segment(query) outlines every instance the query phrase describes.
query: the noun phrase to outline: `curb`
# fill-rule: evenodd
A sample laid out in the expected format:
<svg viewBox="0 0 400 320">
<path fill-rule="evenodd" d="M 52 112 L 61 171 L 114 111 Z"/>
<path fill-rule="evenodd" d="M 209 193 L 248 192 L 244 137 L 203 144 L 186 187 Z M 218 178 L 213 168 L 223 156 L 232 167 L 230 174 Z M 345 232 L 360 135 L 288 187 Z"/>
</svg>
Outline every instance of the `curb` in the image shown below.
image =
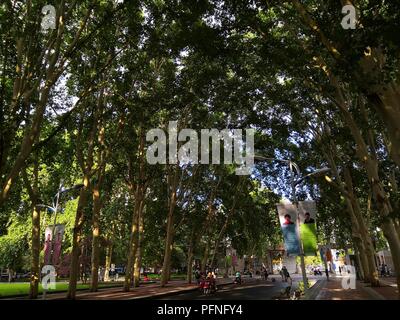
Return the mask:
<svg viewBox="0 0 400 320">
<path fill-rule="evenodd" d="M 311 288 L 308 289 L 308 292 L 299 300 L 315 300 L 324 284 L 328 282 L 327 281 L 326 279 L 320 279 L 312 285 Z"/>
</svg>

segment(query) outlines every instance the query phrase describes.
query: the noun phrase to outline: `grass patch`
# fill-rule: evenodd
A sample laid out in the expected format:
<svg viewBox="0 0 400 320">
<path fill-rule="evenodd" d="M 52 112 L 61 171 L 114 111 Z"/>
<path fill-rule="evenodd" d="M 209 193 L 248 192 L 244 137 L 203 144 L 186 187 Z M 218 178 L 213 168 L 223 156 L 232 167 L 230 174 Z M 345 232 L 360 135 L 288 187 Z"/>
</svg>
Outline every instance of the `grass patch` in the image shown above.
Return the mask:
<svg viewBox="0 0 400 320">
<path fill-rule="evenodd" d="M 27 281 L 22 283 L 0 283 L 0 298 L 18 296 L 28 295 L 29 293 L 30 284 Z M 47 291 L 48 293 L 57 292 L 66 292 L 68 289 L 68 282 L 58 282 L 55 289 L 50 289 Z M 123 285 L 120 283 L 103 283 L 99 284 L 99 288 L 113 287 Z M 89 289 L 90 285 L 88 284 L 77 284 L 77 290 L 82 290 Z M 39 284 L 39 293 L 43 293 L 43 289 L 41 284 Z"/>
</svg>

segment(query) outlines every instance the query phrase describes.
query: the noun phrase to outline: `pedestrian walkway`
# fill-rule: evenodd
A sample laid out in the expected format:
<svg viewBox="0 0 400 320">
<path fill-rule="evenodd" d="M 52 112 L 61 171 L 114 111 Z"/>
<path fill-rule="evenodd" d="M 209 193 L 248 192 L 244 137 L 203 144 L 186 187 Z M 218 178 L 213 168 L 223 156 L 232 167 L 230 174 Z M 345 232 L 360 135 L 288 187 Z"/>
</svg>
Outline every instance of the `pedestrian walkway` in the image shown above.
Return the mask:
<svg viewBox="0 0 400 320">
<path fill-rule="evenodd" d="M 386 300 L 398 300 L 399 298 L 399 292 L 397 287 L 396 278 L 392 277 L 390 278 L 381 278 L 380 281 L 381 286 L 377 287 L 369 288 L 370 290 L 374 290 L 375 292 Z"/>
<path fill-rule="evenodd" d="M 189 284 L 185 281 L 179 280 L 172 280 L 164 287 L 160 287 L 160 283 L 142 285 L 136 288 L 131 288 L 130 292 L 123 292 L 122 286 L 114 288 L 101 289 L 97 292 L 81 291 L 77 291 L 76 296 L 76 300 L 127 300 L 160 297 L 171 294 L 187 292 L 195 290 L 199 287 L 195 284 Z M 66 299 L 66 293 L 59 293 L 47 294 L 46 300 L 55 300 Z M 218 278 L 217 285 L 221 285 L 229 283 L 232 283 L 232 279 Z M 44 297 L 40 296 L 39 299 Z"/>
<path fill-rule="evenodd" d="M 317 300 L 398 300 L 398 291 L 397 286 L 393 286 L 393 283 L 390 283 L 386 280 L 381 281 L 381 287 L 372 287 L 368 284 L 357 281 L 355 289 L 343 289 L 342 284 L 343 276 L 333 276 L 335 277 L 330 277 L 330 281 L 320 280 L 324 282 L 319 286 L 319 291 L 314 299 Z"/>
</svg>

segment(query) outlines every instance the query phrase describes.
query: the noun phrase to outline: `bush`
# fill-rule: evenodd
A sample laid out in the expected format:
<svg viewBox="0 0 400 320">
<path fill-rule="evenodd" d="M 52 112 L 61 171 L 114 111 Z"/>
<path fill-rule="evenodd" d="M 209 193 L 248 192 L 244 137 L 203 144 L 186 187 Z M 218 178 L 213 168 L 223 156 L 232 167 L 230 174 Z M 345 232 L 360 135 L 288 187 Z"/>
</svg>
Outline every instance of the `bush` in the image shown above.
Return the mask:
<svg viewBox="0 0 400 320">
<path fill-rule="evenodd" d="M 301 280 L 298 284 L 298 289 L 296 289 L 302 293 L 300 294 L 304 294 L 304 282 L 302 281 Z M 309 280 L 308 282 L 308 288 L 312 287 L 311 286 L 311 282 Z"/>
</svg>

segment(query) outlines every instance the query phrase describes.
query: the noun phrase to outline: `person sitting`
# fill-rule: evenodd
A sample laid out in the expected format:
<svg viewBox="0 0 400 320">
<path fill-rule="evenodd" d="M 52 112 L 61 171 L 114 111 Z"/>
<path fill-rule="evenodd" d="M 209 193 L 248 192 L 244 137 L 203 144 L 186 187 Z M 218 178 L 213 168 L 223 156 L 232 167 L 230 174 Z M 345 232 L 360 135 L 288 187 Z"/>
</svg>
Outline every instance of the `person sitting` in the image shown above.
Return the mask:
<svg viewBox="0 0 400 320">
<path fill-rule="evenodd" d="M 207 276 L 206 281 L 209 281 L 210 283 L 210 287 L 211 291 L 216 291 L 216 285 L 215 274 L 213 272 L 209 272 Z"/>
<path fill-rule="evenodd" d="M 241 278 L 241 274 L 238 270 L 235 275 L 235 282 L 239 284 L 243 283 L 242 282 Z"/>
</svg>

